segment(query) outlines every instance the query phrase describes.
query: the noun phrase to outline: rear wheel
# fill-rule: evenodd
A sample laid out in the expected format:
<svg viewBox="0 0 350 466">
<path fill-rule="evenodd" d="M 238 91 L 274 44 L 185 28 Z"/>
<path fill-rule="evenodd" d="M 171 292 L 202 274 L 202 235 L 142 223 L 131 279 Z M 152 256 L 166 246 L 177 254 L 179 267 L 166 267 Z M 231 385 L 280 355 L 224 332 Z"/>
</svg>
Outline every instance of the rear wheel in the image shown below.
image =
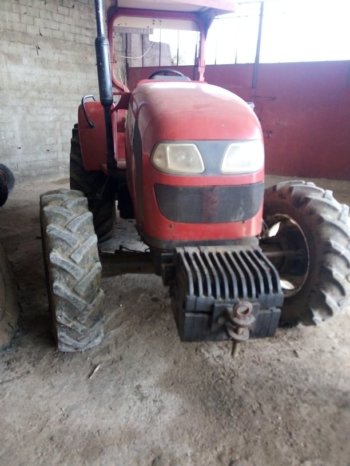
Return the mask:
<svg viewBox="0 0 350 466">
<path fill-rule="evenodd" d="M 109 238 L 112 234 L 115 215 L 115 202 L 114 193 L 111 185 L 111 181 L 103 172 L 97 171 L 86 171 L 83 164 L 77 123 L 72 130 L 70 161 L 70 189 L 82 191 L 87 198 L 89 209 L 93 215 L 93 220 L 95 231 L 99 241 L 101 242 Z"/>
<path fill-rule="evenodd" d="M 41 222 L 44 254 L 51 316 L 58 349 L 65 352 L 80 351 L 88 349 L 100 343 L 103 336 L 102 316 L 100 309 L 103 297 L 103 293 L 100 287 L 101 269 L 97 247 L 97 238 L 94 232 L 91 212 L 89 212 L 86 199 L 81 192 L 61 189 L 47 193 L 41 196 Z"/>
<path fill-rule="evenodd" d="M 323 190 L 312 183 L 300 181 L 281 182 L 265 191 L 264 216 L 265 227 L 261 241 L 261 246 L 279 271 L 285 298 L 281 319 L 281 325 L 295 324 L 299 322 L 316 324 L 327 319 L 339 311 L 350 299 L 350 234 L 349 207 L 337 202 L 330 191 Z"/>
</svg>

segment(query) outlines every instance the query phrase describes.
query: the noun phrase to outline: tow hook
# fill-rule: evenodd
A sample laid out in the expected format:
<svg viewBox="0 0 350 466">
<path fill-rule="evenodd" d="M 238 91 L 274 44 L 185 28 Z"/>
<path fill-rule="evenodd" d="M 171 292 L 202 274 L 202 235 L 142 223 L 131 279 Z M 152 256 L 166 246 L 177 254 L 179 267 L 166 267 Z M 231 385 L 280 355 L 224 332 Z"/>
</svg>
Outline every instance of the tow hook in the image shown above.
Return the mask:
<svg viewBox="0 0 350 466">
<path fill-rule="evenodd" d="M 242 301 L 232 306 L 228 306 L 220 320 L 224 318 L 224 326 L 229 337 L 233 342 L 232 352 L 231 354 L 233 358 L 237 353 L 238 343 L 246 341 L 249 339 L 250 332 L 250 328 L 255 321 L 255 318 L 253 314 L 253 307 L 251 303 L 246 301 Z"/>
</svg>

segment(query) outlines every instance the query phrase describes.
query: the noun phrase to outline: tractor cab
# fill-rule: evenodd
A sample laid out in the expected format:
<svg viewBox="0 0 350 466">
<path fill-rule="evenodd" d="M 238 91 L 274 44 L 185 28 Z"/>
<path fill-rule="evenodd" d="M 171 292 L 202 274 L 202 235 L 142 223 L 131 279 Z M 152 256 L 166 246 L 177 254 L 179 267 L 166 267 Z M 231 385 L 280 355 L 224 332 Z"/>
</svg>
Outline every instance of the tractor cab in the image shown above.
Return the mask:
<svg viewBox="0 0 350 466">
<path fill-rule="evenodd" d="M 148 79 L 170 81 L 178 81 L 203 80 L 204 64 L 200 65 L 202 61 L 202 53 L 205 41 L 201 39 L 203 26 L 194 15 L 176 13 L 178 18 L 170 17 L 168 12 L 157 12 L 157 15 L 147 17 L 135 16 L 127 16 L 128 10 L 123 14 L 123 9 L 118 8 L 116 13 L 112 14 L 109 25 L 109 39 L 111 46 L 112 78 L 115 89 L 134 89 L 139 81 L 143 79 Z"/>
<path fill-rule="evenodd" d="M 195 1 L 151 2 L 142 0 L 133 2 L 119 1 L 115 6 L 112 1 L 107 11 L 108 36 L 111 49 L 112 76 L 114 87 L 123 91 L 127 87 L 132 90 L 137 83 L 137 78 L 144 78 L 168 80 L 204 80 L 205 60 L 205 45 L 208 28 L 216 15 L 233 11 L 234 5 L 232 1 Z M 147 76 L 141 72 L 143 68 L 147 69 Z"/>
</svg>

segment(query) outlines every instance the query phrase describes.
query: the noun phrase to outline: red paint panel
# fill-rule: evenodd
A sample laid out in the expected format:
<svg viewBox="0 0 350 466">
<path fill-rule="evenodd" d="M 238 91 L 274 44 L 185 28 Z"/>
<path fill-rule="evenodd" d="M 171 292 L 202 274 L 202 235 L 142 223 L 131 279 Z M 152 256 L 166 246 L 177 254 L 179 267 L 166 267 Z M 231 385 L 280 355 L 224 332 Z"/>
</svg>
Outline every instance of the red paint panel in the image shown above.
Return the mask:
<svg viewBox="0 0 350 466">
<path fill-rule="evenodd" d="M 86 115 L 94 126 L 93 128 L 90 127 L 85 116 L 81 104 L 79 107 L 78 113 L 79 135 L 84 168 L 89 171 L 94 171 L 99 170 L 106 171 L 107 159 L 107 149 L 105 125 L 104 110 L 100 102 L 85 102 Z M 125 169 L 125 121 L 126 111 L 122 109 L 119 110 L 112 110 L 111 114 L 114 139 L 114 153 L 117 154 L 117 160 L 118 168 Z"/>
<path fill-rule="evenodd" d="M 319 177 L 341 179 L 350 179 L 350 62 L 325 62 L 313 63 L 260 64 L 257 89 L 251 90 L 252 65 L 225 65 L 207 68 L 206 77 L 208 81 L 219 84 L 246 99 L 255 102 L 256 112 L 261 122 L 265 140 L 266 162 L 266 172 L 281 175 L 307 177 Z"/>
<path fill-rule="evenodd" d="M 138 122 L 144 152 L 150 154 L 155 144 L 162 141 L 215 140 L 244 140 L 261 138 L 261 130 L 259 122 L 255 114 L 243 100 L 224 89 L 206 84 L 194 82 L 159 82 L 151 80 L 146 81 L 135 89 L 132 95 L 132 108 Z"/>
<path fill-rule="evenodd" d="M 122 109 L 118 110 L 113 110 L 111 114 L 113 133 L 114 137 L 113 139 L 114 149 L 114 153 L 116 157 L 117 163 L 118 168 L 125 169 L 126 164 L 125 157 L 125 130 L 126 110 Z"/>
<path fill-rule="evenodd" d="M 85 105 L 86 113 L 90 121 L 94 124 L 93 128 L 90 127 L 84 114 L 82 105 L 79 106 L 78 115 L 79 137 L 84 168 L 89 171 L 94 170 L 102 170 L 107 161 L 107 150 L 105 126 L 104 113 L 102 105 L 98 102 L 87 102 Z"/>
</svg>

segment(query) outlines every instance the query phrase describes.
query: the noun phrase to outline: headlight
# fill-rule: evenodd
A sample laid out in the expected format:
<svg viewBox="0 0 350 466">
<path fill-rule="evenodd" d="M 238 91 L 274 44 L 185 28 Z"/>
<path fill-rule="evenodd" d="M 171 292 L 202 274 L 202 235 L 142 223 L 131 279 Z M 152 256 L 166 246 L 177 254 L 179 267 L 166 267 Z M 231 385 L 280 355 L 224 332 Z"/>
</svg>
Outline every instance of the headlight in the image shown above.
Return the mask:
<svg viewBox="0 0 350 466">
<path fill-rule="evenodd" d="M 151 159 L 154 166 L 161 171 L 168 173 L 191 174 L 204 173 L 204 164 L 200 152 L 195 144 L 187 143 L 160 143 L 156 148 L 152 155 Z"/>
<path fill-rule="evenodd" d="M 251 141 L 238 141 L 230 144 L 227 149 L 222 160 L 221 171 L 222 173 L 237 174 L 241 174 L 255 172 L 264 167 L 264 149 L 262 141 L 258 140 L 253 140 Z"/>
</svg>

